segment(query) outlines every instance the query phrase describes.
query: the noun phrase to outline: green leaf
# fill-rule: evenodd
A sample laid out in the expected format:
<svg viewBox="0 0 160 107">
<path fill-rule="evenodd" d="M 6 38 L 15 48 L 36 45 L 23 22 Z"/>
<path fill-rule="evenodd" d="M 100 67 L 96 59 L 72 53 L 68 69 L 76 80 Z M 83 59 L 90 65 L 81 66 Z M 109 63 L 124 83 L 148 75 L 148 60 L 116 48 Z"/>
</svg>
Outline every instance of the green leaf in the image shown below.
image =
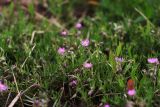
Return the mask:
<svg viewBox="0 0 160 107">
<path fill-rule="evenodd" d="M 118 47 L 116 49 L 116 54 L 118 57 L 121 53 L 122 49 L 122 43 L 119 43 Z"/>
<path fill-rule="evenodd" d="M 109 63 L 114 73 L 116 72 L 116 68 L 115 55 L 111 52 L 110 51 L 109 58 Z"/>
</svg>

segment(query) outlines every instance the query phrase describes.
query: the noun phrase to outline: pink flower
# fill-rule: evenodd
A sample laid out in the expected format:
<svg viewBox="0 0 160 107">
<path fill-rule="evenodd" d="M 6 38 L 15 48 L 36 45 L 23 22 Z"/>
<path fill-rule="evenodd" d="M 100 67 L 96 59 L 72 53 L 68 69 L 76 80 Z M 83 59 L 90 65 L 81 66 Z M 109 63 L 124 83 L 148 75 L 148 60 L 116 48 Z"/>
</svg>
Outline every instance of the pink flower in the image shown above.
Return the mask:
<svg viewBox="0 0 160 107">
<path fill-rule="evenodd" d="M 82 27 L 82 24 L 81 23 L 77 23 L 75 26 L 79 31 Z"/>
<path fill-rule="evenodd" d="M 117 57 L 115 58 L 116 62 L 124 62 L 124 58 L 120 57 Z"/>
<path fill-rule="evenodd" d="M 8 90 L 8 86 L 4 84 L 0 81 L 0 92 L 2 92 Z"/>
<path fill-rule="evenodd" d="M 65 52 L 66 51 L 64 47 L 60 47 L 58 50 L 58 53 L 61 55 L 63 55 Z"/>
<path fill-rule="evenodd" d="M 77 80 L 73 80 L 68 84 L 71 86 L 76 86 L 77 84 Z"/>
<path fill-rule="evenodd" d="M 42 103 L 38 100 L 35 100 L 33 104 L 33 107 L 40 107 L 40 103 Z"/>
<path fill-rule="evenodd" d="M 159 63 L 158 58 L 148 58 L 148 63 L 153 63 L 151 64 L 155 63 L 158 64 Z"/>
<path fill-rule="evenodd" d="M 85 62 L 83 65 L 84 68 L 89 68 L 87 69 L 92 68 L 93 64 L 92 66 L 92 63 Z"/>
<path fill-rule="evenodd" d="M 110 107 L 110 105 L 109 104 L 105 104 L 104 107 Z"/>
<path fill-rule="evenodd" d="M 60 34 L 63 36 L 67 36 L 68 34 L 69 33 L 65 30 L 63 30 Z"/>
<path fill-rule="evenodd" d="M 130 89 L 132 90 L 128 90 L 128 95 L 130 96 L 134 96 L 136 94 L 136 90 L 134 89 Z"/>
<path fill-rule="evenodd" d="M 81 45 L 85 47 L 89 46 L 90 41 L 88 40 L 90 39 L 86 39 L 81 41 Z"/>
</svg>

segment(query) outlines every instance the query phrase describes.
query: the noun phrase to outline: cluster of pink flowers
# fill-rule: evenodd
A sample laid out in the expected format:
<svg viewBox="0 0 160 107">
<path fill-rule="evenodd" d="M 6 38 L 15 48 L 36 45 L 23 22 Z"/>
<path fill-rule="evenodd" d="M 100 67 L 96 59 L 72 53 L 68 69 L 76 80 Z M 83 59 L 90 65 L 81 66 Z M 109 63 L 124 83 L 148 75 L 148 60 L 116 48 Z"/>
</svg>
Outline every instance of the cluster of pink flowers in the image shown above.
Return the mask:
<svg viewBox="0 0 160 107">
<path fill-rule="evenodd" d="M 85 39 L 81 41 L 81 45 L 84 47 L 88 47 L 90 43 L 89 39 Z M 58 47 L 58 53 L 61 55 L 63 55 L 65 52 L 66 51 L 64 47 L 60 47 L 59 49 Z M 83 23 L 78 23 L 80 22 L 76 23 L 75 28 L 77 28 L 79 30 L 83 27 L 82 24 Z M 60 34 L 63 36 L 67 36 L 68 35 L 68 31 L 67 30 L 63 30 L 63 32 L 62 30 Z"/>
<path fill-rule="evenodd" d="M 60 34 L 63 36 L 67 36 L 68 34 L 69 33 L 65 30 L 63 30 L 63 32 L 62 30 Z"/>
<path fill-rule="evenodd" d="M 104 107 L 110 107 L 110 105 L 109 104 L 105 104 Z"/>
<path fill-rule="evenodd" d="M 81 27 L 83 27 L 81 23 L 76 23 L 75 28 L 79 30 L 83 28 Z"/>
<path fill-rule="evenodd" d="M 148 60 L 148 63 L 155 64 L 159 64 L 159 62 L 158 58 L 148 58 L 147 62 Z"/>
<path fill-rule="evenodd" d="M 73 87 L 77 85 L 78 81 L 77 83 L 77 80 L 73 80 L 68 84 Z"/>
<path fill-rule="evenodd" d="M 136 93 L 136 91 L 134 87 L 134 83 L 133 80 L 130 79 L 127 84 L 128 88 L 127 93 L 129 96 L 134 96 Z M 85 40 L 84 38 L 81 42 L 81 45 L 84 47 L 88 47 L 90 45 L 90 41 L 87 37 Z M 93 64 L 87 61 L 83 63 L 83 67 L 87 69 L 89 69 L 93 67 Z M 148 58 L 148 63 L 157 64 L 159 64 L 158 58 Z M 115 62 L 116 60 L 117 64 L 122 64 L 120 63 L 124 62 L 124 58 L 122 57 L 115 57 Z M 67 50 L 63 47 L 61 47 L 58 49 L 58 53 L 61 55 L 65 55 L 64 54 L 66 51 Z M 73 79 L 75 80 L 73 80 L 69 82 L 69 86 L 75 87 L 75 85 L 76 87 L 78 83 L 77 80 Z M 79 23 L 79 22 L 75 24 L 75 28 L 78 30 L 82 29 L 83 25 L 82 27 L 82 23 Z M 68 34 L 69 33 L 65 30 L 64 29 L 61 33 L 62 36 L 67 36 Z M 88 93 L 88 95 L 91 95 L 93 93 L 93 89 L 91 89 Z M 111 106 L 107 103 L 103 106 L 105 107 L 109 107 Z"/>
<path fill-rule="evenodd" d="M 93 64 L 91 63 L 85 62 L 83 65 L 84 68 L 88 68 L 86 69 L 92 68 Z"/>
<path fill-rule="evenodd" d="M 120 57 L 115 57 L 116 62 L 124 62 L 124 58 Z"/>
<path fill-rule="evenodd" d="M 81 45 L 85 47 L 88 47 L 90 43 L 89 39 L 85 39 L 81 41 Z"/>
<path fill-rule="evenodd" d="M 79 30 L 83 28 L 83 27 L 82 23 L 79 22 L 75 24 L 75 28 Z M 67 36 L 68 35 L 68 31 L 66 30 L 62 30 L 60 33 L 61 36 Z"/>
<path fill-rule="evenodd" d="M 132 90 L 128 90 L 128 95 L 130 96 L 134 96 L 136 94 L 136 90 L 134 89 L 130 89 Z"/>
<path fill-rule="evenodd" d="M 60 47 L 59 49 L 58 47 L 58 52 L 60 55 L 64 55 L 64 54 L 66 50 L 64 47 Z"/>
<path fill-rule="evenodd" d="M 2 83 L 2 81 L 0 81 L 0 92 L 2 92 L 8 90 L 8 86 Z"/>
</svg>

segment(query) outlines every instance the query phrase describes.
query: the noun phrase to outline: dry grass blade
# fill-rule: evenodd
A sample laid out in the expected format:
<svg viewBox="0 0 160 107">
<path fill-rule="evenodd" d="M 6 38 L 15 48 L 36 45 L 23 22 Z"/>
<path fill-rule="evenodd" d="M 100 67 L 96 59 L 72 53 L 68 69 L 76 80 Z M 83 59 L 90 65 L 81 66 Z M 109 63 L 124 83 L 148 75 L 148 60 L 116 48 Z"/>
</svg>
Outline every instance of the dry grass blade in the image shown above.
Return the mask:
<svg viewBox="0 0 160 107">
<path fill-rule="evenodd" d="M 9 105 L 8 107 L 13 107 L 18 100 L 21 96 L 21 92 L 20 91 L 17 95 L 12 101 Z"/>
<path fill-rule="evenodd" d="M 46 20 L 50 23 L 61 29 L 65 28 L 59 23 L 57 19 L 52 17 L 49 19 L 44 16 L 41 14 L 37 12 L 35 12 L 36 19 L 39 20 Z"/>
<path fill-rule="evenodd" d="M 15 97 L 9 105 L 8 107 L 13 107 L 18 100 L 19 99 L 21 99 L 21 96 L 30 89 L 35 86 L 36 86 L 38 85 L 34 83 L 34 84 L 30 86 L 25 90 L 22 92 L 18 92 L 17 96 Z"/>
<path fill-rule="evenodd" d="M 22 96 L 18 96 L 20 93 L 17 82 L 15 75 L 13 71 L 14 68 L 12 68 L 12 74 L 14 79 L 14 83 L 15 83 L 18 94 L 17 96 L 18 97 L 17 101 L 19 98 L 20 97 L 20 100 L 22 105 L 20 106 L 24 107 L 23 104 L 23 102 L 21 97 Z M 16 102 L 16 99 L 15 100 Z M 11 107 L 12 107 L 12 106 L 11 105 Z"/>
<path fill-rule="evenodd" d="M 33 44 L 33 41 L 36 33 L 39 34 L 43 34 L 45 32 L 43 31 L 33 31 L 32 36 L 30 42 L 30 44 Z"/>
<path fill-rule="evenodd" d="M 11 95 L 11 91 L 8 95 L 6 102 L 5 107 L 7 107 L 8 101 Z"/>
<path fill-rule="evenodd" d="M 30 56 L 34 49 L 36 45 L 35 43 L 34 45 L 29 53 L 28 57 L 26 58 L 21 67 L 21 70 L 23 68 L 26 62 Z"/>
</svg>

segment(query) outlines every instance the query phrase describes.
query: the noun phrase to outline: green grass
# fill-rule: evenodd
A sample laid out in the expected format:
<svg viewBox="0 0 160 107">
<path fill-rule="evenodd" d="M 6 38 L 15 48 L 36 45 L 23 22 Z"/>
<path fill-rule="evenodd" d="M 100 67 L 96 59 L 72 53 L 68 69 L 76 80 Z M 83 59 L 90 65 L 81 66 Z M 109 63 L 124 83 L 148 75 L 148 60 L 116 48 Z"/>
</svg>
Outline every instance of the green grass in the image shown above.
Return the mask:
<svg viewBox="0 0 160 107">
<path fill-rule="evenodd" d="M 65 28 L 68 29 L 69 35 L 64 37 L 59 34 L 62 30 L 53 24 L 49 23 L 47 19 L 36 21 L 34 17 L 35 16 L 34 11 L 36 10 L 34 6 L 30 5 L 27 13 L 22 10 L 20 5 L 10 4 L 4 7 L 1 13 L 0 20 L 0 79 L 4 81 L 4 83 L 8 85 L 9 90 L 0 94 L 0 105 L 4 106 L 10 93 L 11 94 L 7 103 L 9 104 L 18 93 L 17 88 L 22 92 L 35 83 L 38 85 L 32 87 L 22 95 L 22 101 L 20 100 L 16 103 L 16 107 L 24 105 L 28 104 L 33 105 L 29 101 L 34 101 L 37 99 L 41 101 L 43 99 L 48 102 L 48 107 L 91 107 L 98 106 L 101 104 L 109 103 L 111 107 L 124 107 L 127 101 L 134 101 L 135 106 L 142 107 L 141 104 L 143 104 L 147 107 L 158 107 L 160 104 L 160 73 L 156 75 L 157 80 L 150 74 L 153 73 L 154 64 L 150 64 L 147 62 L 147 58 L 160 56 L 160 4 L 159 0 L 101 0 L 99 6 L 95 7 L 95 14 L 91 17 L 86 15 L 82 20 L 85 25 L 81 31 L 81 34 L 77 36 L 78 31 L 74 26 L 78 19 L 73 16 L 74 8 L 76 4 L 76 1 L 70 1 L 69 3 L 63 4 L 63 0 L 48 0 L 48 9 L 52 15 L 56 17 Z M 135 83 L 136 94 L 133 98 L 127 95 L 127 81 L 131 77 Z M 117 64 L 114 59 L 114 58 L 119 56 L 123 57 L 125 60 L 120 66 L 122 67 L 120 71 L 117 71 Z M 88 37 L 90 39 L 90 43 L 89 47 L 85 48 L 81 46 L 81 40 Z M 59 55 L 56 50 L 63 45 L 68 50 L 64 55 Z M 93 64 L 93 68 L 89 69 L 84 69 L 83 63 L 87 60 Z M 77 86 L 73 87 L 69 86 L 70 80 L 76 79 L 78 82 Z M 43 31 L 39 33 L 35 33 L 32 45 L 30 44 L 33 32 L 38 32 Z M 93 94 L 89 97 L 88 92 L 93 88 Z M 157 64 L 157 72 L 160 72 L 159 67 Z M 16 14 L 14 9 L 15 5 L 16 7 Z M 16 81 L 15 83 L 14 75 L 15 75 Z M 46 105 L 40 104 L 44 107 Z"/>
</svg>

